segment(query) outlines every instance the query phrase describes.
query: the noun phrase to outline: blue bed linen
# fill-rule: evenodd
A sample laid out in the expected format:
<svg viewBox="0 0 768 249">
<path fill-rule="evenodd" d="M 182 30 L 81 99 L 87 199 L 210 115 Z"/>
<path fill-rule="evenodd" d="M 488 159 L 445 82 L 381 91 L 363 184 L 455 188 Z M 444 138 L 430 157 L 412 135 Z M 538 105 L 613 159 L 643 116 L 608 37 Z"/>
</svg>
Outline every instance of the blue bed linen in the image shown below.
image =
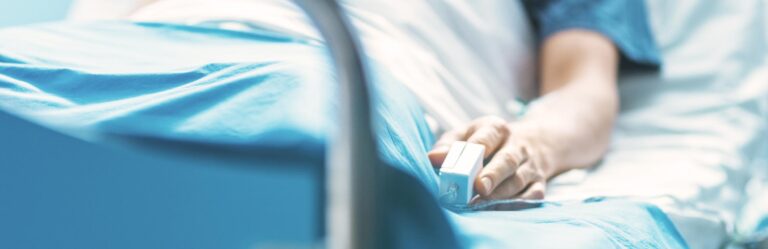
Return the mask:
<svg viewBox="0 0 768 249">
<path fill-rule="evenodd" d="M 518 211 L 490 211 L 472 212 L 459 215 L 451 214 L 454 222 L 462 228 L 461 241 L 467 243 L 465 247 L 478 248 L 672 248 L 688 248 L 671 222 L 661 210 L 652 205 L 635 203 L 624 200 L 609 200 L 596 198 L 580 202 L 544 205 L 543 207 Z"/>
<path fill-rule="evenodd" d="M 4 109 L 87 139 L 102 140 L 102 134 L 130 134 L 147 137 L 248 147 L 252 149 L 291 148 L 298 153 L 321 155 L 328 129 L 333 126 L 334 80 L 322 42 L 298 38 L 275 32 L 238 32 L 200 27 L 160 24 L 103 23 L 53 24 L 0 30 L 0 105 Z M 384 177 L 397 182 L 385 198 L 392 215 L 389 219 L 399 227 L 392 237 L 398 247 L 417 248 L 421 245 L 450 245 L 456 238 L 463 247 L 481 248 L 502 245 L 515 247 L 590 248 L 632 247 L 637 248 L 686 248 L 685 244 L 664 214 L 652 206 L 624 201 L 589 202 L 523 211 L 453 213 L 437 207 L 434 195 L 437 185 L 436 176 L 426 157 L 432 138 L 417 104 L 398 82 L 389 76 L 386 67 L 371 60 L 369 65 L 375 84 L 376 131 L 382 159 L 397 169 Z"/>
</svg>

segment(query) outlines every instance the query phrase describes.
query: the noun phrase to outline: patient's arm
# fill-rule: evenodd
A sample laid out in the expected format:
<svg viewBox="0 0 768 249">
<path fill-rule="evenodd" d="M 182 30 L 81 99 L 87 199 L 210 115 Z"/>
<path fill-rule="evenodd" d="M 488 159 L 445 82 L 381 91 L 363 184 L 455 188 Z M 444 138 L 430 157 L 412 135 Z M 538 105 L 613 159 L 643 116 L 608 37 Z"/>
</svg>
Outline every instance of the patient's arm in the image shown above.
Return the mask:
<svg viewBox="0 0 768 249">
<path fill-rule="evenodd" d="M 529 110 L 521 124 L 545 132 L 537 136 L 558 140 L 548 142 L 556 157 L 550 160 L 556 175 L 564 170 L 591 166 L 599 160 L 608 148 L 614 121 L 618 111 L 619 101 L 617 85 L 618 53 L 612 42 L 600 34 L 589 31 L 571 30 L 555 34 L 544 42 L 541 52 L 541 97 Z"/>
<path fill-rule="evenodd" d="M 547 179 L 569 169 L 588 167 L 596 163 L 607 150 L 614 121 L 618 108 L 618 96 L 616 82 L 618 63 L 618 52 L 610 40 L 597 33 L 579 30 L 569 30 L 552 35 L 543 44 L 541 51 L 541 97 L 532 104 L 523 119 L 512 123 L 493 117 L 480 118 L 465 128 L 448 132 L 439 140 L 430 155 L 433 165 L 440 165 L 447 151 L 446 145 L 458 140 L 464 140 L 485 145 L 487 149 L 487 156 L 490 160 L 480 173 L 474 186 L 483 199 L 527 198 L 532 199 L 543 198 Z"/>
</svg>

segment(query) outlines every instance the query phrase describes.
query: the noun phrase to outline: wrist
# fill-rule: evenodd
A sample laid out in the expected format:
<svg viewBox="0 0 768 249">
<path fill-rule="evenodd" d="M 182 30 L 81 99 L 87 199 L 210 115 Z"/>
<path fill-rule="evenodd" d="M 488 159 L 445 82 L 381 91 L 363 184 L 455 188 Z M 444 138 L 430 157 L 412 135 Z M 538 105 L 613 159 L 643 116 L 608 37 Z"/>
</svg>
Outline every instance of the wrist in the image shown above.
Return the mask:
<svg viewBox="0 0 768 249">
<path fill-rule="evenodd" d="M 562 154 L 563 150 L 559 147 L 563 139 L 553 136 L 554 132 L 547 132 L 544 126 L 532 119 L 528 119 L 510 123 L 510 129 L 511 133 L 516 143 L 520 143 L 525 149 L 528 159 L 548 179 L 564 171 L 562 162 L 558 159 L 564 158 Z"/>
</svg>

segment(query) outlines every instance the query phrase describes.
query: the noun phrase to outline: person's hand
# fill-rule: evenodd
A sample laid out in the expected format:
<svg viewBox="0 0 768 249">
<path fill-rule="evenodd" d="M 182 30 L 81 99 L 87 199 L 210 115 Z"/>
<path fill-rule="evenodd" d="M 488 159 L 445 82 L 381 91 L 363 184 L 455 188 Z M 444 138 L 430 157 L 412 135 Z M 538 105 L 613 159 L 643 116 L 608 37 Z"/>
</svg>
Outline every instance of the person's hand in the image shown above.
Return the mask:
<svg viewBox="0 0 768 249">
<path fill-rule="evenodd" d="M 476 191 L 480 195 L 480 199 L 510 199 L 514 198 L 531 199 L 543 199 L 547 180 L 552 174 L 552 170 L 548 169 L 544 159 L 543 151 L 543 144 L 533 129 L 507 122 L 500 118 L 491 116 L 477 119 L 470 123 L 467 127 L 453 130 L 445 133 L 434 146 L 433 150 L 428 153 L 429 159 L 434 167 L 440 167 L 444 160 L 452 143 L 459 141 L 465 141 L 485 146 L 485 166 L 478 175 L 474 185 Z"/>
</svg>

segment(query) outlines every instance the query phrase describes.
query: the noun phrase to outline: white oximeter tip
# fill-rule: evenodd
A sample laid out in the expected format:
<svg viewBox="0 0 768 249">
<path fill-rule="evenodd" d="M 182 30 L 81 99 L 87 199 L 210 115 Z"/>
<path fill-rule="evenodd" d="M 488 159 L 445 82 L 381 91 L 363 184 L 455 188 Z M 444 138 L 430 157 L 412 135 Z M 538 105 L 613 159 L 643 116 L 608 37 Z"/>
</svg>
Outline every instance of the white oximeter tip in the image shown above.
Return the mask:
<svg viewBox="0 0 768 249">
<path fill-rule="evenodd" d="M 444 204 L 453 205 L 467 205 L 475 195 L 473 184 L 476 177 L 482 167 L 484 152 L 484 146 L 478 144 L 463 142 L 456 142 L 451 147 L 440 169 L 440 199 Z"/>
</svg>

